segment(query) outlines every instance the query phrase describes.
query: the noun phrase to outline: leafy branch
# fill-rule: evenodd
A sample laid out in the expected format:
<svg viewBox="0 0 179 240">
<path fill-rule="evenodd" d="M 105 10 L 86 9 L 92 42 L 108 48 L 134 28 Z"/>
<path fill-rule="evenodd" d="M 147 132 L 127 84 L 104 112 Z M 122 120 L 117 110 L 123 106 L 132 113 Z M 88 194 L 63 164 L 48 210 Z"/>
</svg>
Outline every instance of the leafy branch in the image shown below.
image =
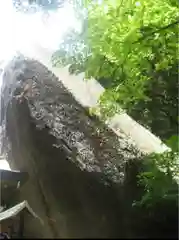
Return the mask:
<svg viewBox="0 0 179 240">
<path fill-rule="evenodd" d="M 179 24 L 179 20 L 176 21 L 171 23 L 166 26 L 164 26 L 154 31 L 144 35 L 144 36 L 138 39 L 137 41 L 133 42 L 133 44 L 138 43 L 155 34 L 167 29 L 172 27 L 178 24 Z"/>
</svg>

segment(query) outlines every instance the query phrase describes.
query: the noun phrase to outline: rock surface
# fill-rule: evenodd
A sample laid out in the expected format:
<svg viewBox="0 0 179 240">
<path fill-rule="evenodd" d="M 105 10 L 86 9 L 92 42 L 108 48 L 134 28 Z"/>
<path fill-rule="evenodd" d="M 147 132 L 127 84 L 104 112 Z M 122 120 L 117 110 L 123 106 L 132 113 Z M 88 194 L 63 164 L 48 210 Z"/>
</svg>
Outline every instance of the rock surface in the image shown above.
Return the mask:
<svg viewBox="0 0 179 240">
<path fill-rule="evenodd" d="M 117 136 L 96 118 L 89 115 L 87 109 L 81 106 L 57 78 L 45 66 L 34 60 L 18 56 L 12 60 L 4 70 L 1 97 L 2 151 L 7 154 L 7 159 L 12 169 L 29 172 L 29 181 L 21 188 L 21 193 L 14 201 L 27 200 L 34 210 L 44 220 L 44 226 L 39 225 L 35 222 L 28 223 L 27 231 L 30 237 L 53 238 L 96 238 L 147 237 L 147 231 L 142 232 L 139 222 L 134 217 L 132 209 L 132 202 L 137 197 L 136 184 L 136 175 L 138 167 L 138 162 L 141 158 L 142 154 L 128 137 L 122 132 Z"/>
<path fill-rule="evenodd" d="M 92 78 L 90 81 L 84 81 L 85 74 L 83 73 L 77 75 L 73 75 L 69 74 L 68 67 L 53 66 L 51 58 L 55 50 L 53 51 L 49 49 L 42 47 L 39 43 L 34 43 L 26 42 L 26 46 L 23 51 L 24 55 L 35 59 L 43 64 L 59 78 L 63 83 L 66 88 L 70 90 L 73 95 L 81 105 L 89 107 L 98 107 L 98 100 L 100 96 L 105 90 L 103 86 L 99 82 Z M 119 137 L 121 134 L 121 130 L 134 141 L 136 145 L 140 150 L 146 154 L 149 154 L 154 152 L 161 153 L 169 149 L 161 140 L 161 139 L 153 134 L 148 130 L 137 122 L 123 111 L 120 112 L 108 120 L 108 126 L 118 135 L 119 130 Z"/>
</svg>

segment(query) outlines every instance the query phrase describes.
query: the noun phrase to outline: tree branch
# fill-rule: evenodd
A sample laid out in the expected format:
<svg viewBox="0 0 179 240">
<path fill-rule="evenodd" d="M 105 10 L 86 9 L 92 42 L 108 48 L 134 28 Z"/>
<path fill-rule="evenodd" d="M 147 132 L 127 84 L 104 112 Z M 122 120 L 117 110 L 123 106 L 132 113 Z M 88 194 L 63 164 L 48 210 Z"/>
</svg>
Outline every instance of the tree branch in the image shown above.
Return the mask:
<svg viewBox="0 0 179 240">
<path fill-rule="evenodd" d="M 133 44 L 138 43 L 144 40 L 148 37 L 151 36 L 156 33 L 160 32 L 169 28 L 177 24 L 179 24 L 179 20 L 178 20 L 174 22 L 169 24 L 169 25 L 163 27 L 154 31 L 149 33 L 150 34 L 147 34 L 144 36 L 138 39 L 137 41 L 133 42 Z"/>
</svg>

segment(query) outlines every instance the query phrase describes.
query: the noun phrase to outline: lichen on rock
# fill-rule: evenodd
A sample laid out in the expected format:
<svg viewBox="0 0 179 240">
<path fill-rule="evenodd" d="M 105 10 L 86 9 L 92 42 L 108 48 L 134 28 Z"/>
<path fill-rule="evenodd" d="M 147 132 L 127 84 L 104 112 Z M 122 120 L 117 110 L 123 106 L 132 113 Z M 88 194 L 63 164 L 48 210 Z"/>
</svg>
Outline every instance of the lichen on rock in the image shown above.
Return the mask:
<svg viewBox="0 0 179 240">
<path fill-rule="evenodd" d="M 124 200 L 125 191 L 131 189 L 124 188 L 130 174 L 127 172 L 129 162 L 139 160 L 142 154 L 122 131 L 120 136 L 116 136 L 107 126 L 98 119 L 90 116 L 88 109 L 80 105 L 71 94 L 63 85 L 59 79 L 42 64 L 32 59 L 28 59 L 23 56 L 17 56 L 6 67 L 3 72 L 3 81 L 1 91 L 1 118 L 3 151 L 6 155 L 11 167 L 28 172 L 30 177 L 29 186 L 29 193 L 27 189 L 22 190 L 21 197 L 26 197 L 29 203 L 42 218 L 47 220 L 46 231 L 45 235 L 53 238 L 62 237 L 123 237 L 129 235 L 125 227 L 125 223 L 124 219 L 127 216 L 126 203 L 130 209 L 132 199 Z M 20 95 L 25 88 L 27 80 L 32 82 L 28 94 Z M 48 221 L 49 218 L 56 219 L 54 224 Z M 30 193 L 36 196 L 36 201 L 31 198 Z M 42 233 L 36 233 L 36 236 L 44 237 Z M 20 102 L 17 96 L 22 96 Z"/>
<path fill-rule="evenodd" d="M 33 60 L 25 59 L 22 56 L 14 59 L 6 69 L 3 76 L 2 97 L 4 103 L 2 107 L 5 112 L 7 111 L 8 105 L 14 103 L 18 109 L 19 102 L 14 99 L 15 93 L 22 84 L 35 76 L 35 80 L 33 80 L 33 87 L 30 94 L 26 100 L 24 97 L 24 103 L 29 110 L 30 116 L 37 127 L 41 129 L 48 127 L 49 131 L 55 138 L 54 146 L 63 148 L 69 158 L 82 169 L 89 171 L 103 172 L 105 173 L 116 181 L 120 180 L 125 163 L 128 159 L 132 159 L 139 155 L 134 145 L 131 145 L 124 133 L 121 133 L 121 138 L 116 136 L 113 132 L 98 120 L 91 119 L 88 113 L 73 97 L 56 77 L 41 64 Z M 6 118 L 6 113 L 2 116 L 2 120 Z"/>
</svg>

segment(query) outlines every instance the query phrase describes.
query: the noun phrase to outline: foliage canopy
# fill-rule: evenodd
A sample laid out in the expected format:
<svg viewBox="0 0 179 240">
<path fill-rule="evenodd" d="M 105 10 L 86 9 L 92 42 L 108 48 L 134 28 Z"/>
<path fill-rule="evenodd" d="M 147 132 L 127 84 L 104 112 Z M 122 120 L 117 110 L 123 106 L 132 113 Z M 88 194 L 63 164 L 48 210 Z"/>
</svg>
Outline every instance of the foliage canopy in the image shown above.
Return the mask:
<svg viewBox="0 0 179 240">
<path fill-rule="evenodd" d="M 170 152 L 166 152 L 162 154 L 153 154 L 147 157 L 144 162 L 143 169 L 138 176 L 138 184 L 144 187 L 144 194 L 140 201 L 136 202 L 136 205 L 144 205 L 148 207 L 153 207 L 162 202 L 169 202 L 177 207 L 178 201 L 178 186 L 176 182 L 179 182 L 179 160 L 178 156 L 179 151 L 174 151 L 174 150 Z"/>
<path fill-rule="evenodd" d="M 178 85 L 177 80 L 177 68 L 178 56 L 177 52 L 178 40 L 179 6 L 177 0 L 143 0 L 137 1 L 129 0 L 125 1 L 121 0 L 107 0 L 99 2 L 93 1 L 86 1 L 83 7 L 76 8 L 76 12 L 81 13 L 87 13 L 80 15 L 82 19 L 82 27 L 81 31 L 70 31 L 66 36 L 63 43 L 58 51 L 52 56 L 53 64 L 62 66 L 69 65 L 70 72 L 77 74 L 81 72 L 85 72 L 85 79 L 95 78 L 107 89 L 100 99 L 101 109 L 101 113 L 105 116 L 109 116 L 113 114 L 121 108 L 126 109 L 134 118 L 165 140 L 173 134 L 176 134 L 177 123 L 177 102 L 178 98 L 177 89 Z M 162 130 L 158 131 L 156 125 L 160 125 L 164 118 L 164 128 L 172 123 L 172 128 L 165 135 Z M 162 111 L 156 114 L 153 108 L 152 100 L 154 100 L 154 107 L 157 103 L 161 103 Z M 171 114 L 172 120 L 168 122 L 168 109 Z M 153 121 L 156 117 L 161 121 L 154 124 L 152 127 Z"/>
<path fill-rule="evenodd" d="M 125 1 L 121 0 L 107 0 L 99 2 L 93 1 L 86 1 L 86 12 L 83 8 L 78 9 L 79 14 L 82 18 L 82 26 L 81 31 L 72 31 L 67 34 L 59 50 L 54 54 L 52 59 L 55 66 L 69 66 L 70 73 L 77 74 L 81 72 L 85 72 L 85 79 L 95 78 L 107 89 L 100 99 L 100 110 L 103 116 L 110 116 L 122 108 L 142 124 L 160 137 L 165 141 L 170 138 L 170 141 L 166 143 L 171 147 L 172 151 L 161 154 L 152 154 L 147 157 L 144 165 L 139 175 L 139 185 L 144 186 L 144 192 L 142 197 L 138 204 L 150 207 L 155 207 L 162 203 L 173 204 L 177 206 L 178 196 L 178 188 L 175 179 L 179 178 L 178 145 L 178 137 L 174 135 L 178 133 L 178 56 L 177 52 L 178 48 L 178 38 L 179 6 L 177 1 L 173 0 L 143 0 L 137 1 L 129 0 Z"/>
</svg>

